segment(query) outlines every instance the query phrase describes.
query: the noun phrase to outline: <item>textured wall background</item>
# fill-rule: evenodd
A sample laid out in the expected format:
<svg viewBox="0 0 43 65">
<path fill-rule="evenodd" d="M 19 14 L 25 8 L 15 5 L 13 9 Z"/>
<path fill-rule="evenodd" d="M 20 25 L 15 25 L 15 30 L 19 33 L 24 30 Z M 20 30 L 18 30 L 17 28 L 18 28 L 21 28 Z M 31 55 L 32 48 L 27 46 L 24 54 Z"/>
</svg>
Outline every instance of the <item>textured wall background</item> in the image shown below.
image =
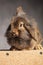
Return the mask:
<svg viewBox="0 0 43 65">
<path fill-rule="evenodd" d="M 6 30 L 10 22 L 12 16 L 15 15 L 16 9 L 18 6 L 22 6 L 25 12 L 27 12 L 28 15 L 34 17 L 36 20 L 39 26 L 41 32 L 43 35 L 43 4 L 42 0 L 0 0 L 0 49 L 9 49 L 10 47 L 7 43 L 6 38 L 4 36 Z"/>
</svg>

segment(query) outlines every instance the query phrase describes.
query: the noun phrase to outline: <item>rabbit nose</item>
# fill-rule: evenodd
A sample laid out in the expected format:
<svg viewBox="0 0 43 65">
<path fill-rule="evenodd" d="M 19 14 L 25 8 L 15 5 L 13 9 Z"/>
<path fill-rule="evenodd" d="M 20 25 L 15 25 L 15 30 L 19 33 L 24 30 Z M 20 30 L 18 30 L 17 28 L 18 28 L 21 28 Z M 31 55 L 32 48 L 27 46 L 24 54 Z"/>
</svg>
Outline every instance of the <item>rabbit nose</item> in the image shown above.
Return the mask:
<svg viewBox="0 0 43 65">
<path fill-rule="evenodd" d="M 13 31 L 12 34 L 13 35 L 15 36 L 16 35 Z"/>
<path fill-rule="evenodd" d="M 18 36 L 19 34 L 17 30 L 15 29 L 12 31 L 14 33 L 12 34 Z"/>
</svg>

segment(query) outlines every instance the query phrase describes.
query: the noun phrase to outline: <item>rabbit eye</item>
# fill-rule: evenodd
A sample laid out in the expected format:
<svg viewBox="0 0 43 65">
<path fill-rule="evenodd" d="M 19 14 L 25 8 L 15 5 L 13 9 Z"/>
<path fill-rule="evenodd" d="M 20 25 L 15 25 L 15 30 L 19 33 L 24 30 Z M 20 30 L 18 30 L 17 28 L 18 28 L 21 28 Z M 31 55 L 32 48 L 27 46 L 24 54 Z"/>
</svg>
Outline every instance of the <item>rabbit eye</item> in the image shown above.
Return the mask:
<svg viewBox="0 0 43 65">
<path fill-rule="evenodd" d="M 20 22 L 19 25 L 19 27 L 23 27 L 23 22 Z"/>
<path fill-rule="evenodd" d="M 24 26 L 22 25 L 24 24 L 20 24 L 20 27 Z"/>
</svg>

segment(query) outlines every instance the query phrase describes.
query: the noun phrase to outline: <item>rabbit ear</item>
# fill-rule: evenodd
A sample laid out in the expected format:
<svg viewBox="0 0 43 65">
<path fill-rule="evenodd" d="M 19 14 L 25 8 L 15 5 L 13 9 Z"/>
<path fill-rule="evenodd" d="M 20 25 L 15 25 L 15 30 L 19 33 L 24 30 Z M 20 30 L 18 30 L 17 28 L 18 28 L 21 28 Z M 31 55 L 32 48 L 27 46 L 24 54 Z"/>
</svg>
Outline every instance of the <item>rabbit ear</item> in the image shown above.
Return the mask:
<svg viewBox="0 0 43 65">
<path fill-rule="evenodd" d="M 38 26 L 34 27 L 32 25 L 30 26 L 26 26 L 25 24 L 25 26 L 30 34 L 31 34 L 32 38 L 37 41 L 38 44 L 40 40 L 41 42 L 42 36 L 41 38 L 41 34 L 38 28 L 36 27 Z"/>
<path fill-rule="evenodd" d="M 34 37 L 37 41 L 37 43 L 41 43 L 39 42 L 43 39 L 42 38 L 41 34 L 38 28 L 37 27 L 35 28 L 30 28 L 30 32 L 33 38 Z"/>
<path fill-rule="evenodd" d="M 32 26 L 28 25 L 28 26 L 24 24 L 24 27 L 26 30 L 30 35 L 30 37 L 36 41 L 37 41 L 35 38 L 35 34 L 33 28 L 32 30 Z"/>
<path fill-rule="evenodd" d="M 36 39 L 38 43 L 42 40 L 42 37 L 37 24 L 36 20 L 33 18 L 31 18 L 30 22 L 31 20 L 30 25 L 31 23 L 30 31 L 31 35 Z"/>
</svg>

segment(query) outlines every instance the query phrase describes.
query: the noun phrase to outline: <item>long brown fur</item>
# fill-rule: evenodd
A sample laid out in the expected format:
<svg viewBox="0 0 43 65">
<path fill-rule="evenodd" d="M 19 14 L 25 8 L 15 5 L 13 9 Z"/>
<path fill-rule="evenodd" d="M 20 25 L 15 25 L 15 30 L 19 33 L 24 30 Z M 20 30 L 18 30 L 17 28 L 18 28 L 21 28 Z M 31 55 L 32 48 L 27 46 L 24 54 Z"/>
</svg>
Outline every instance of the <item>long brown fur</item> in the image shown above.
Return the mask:
<svg viewBox="0 0 43 65">
<path fill-rule="evenodd" d="M 17 9 L 16 16 L 13 16 L 11 20 L 11 22 L 6 31 L 5 36 L 7 37 L 7 41 L 10 46 L 11 46 L 10 50 L 22 50 L 26 49 L 27 50 L 31 50 L 36 49 L 34 50 L 38 49 L 42 49 L 42 47 L 41 43 L 42 37 L 40 32 L 34 19 L 33 18 L 29 19 L 27 18 L 25 13 L 22 9 L 22 7 L 18 7 Z M 19 25 L 22 20 L 23 24 L 23 29 L 19 30 Z M 25 32 L 26 32 L 26 33 L 25 34 Z M 21 40 L 21 38 L 22 38 L 22 39 Z"/>
</svg>

